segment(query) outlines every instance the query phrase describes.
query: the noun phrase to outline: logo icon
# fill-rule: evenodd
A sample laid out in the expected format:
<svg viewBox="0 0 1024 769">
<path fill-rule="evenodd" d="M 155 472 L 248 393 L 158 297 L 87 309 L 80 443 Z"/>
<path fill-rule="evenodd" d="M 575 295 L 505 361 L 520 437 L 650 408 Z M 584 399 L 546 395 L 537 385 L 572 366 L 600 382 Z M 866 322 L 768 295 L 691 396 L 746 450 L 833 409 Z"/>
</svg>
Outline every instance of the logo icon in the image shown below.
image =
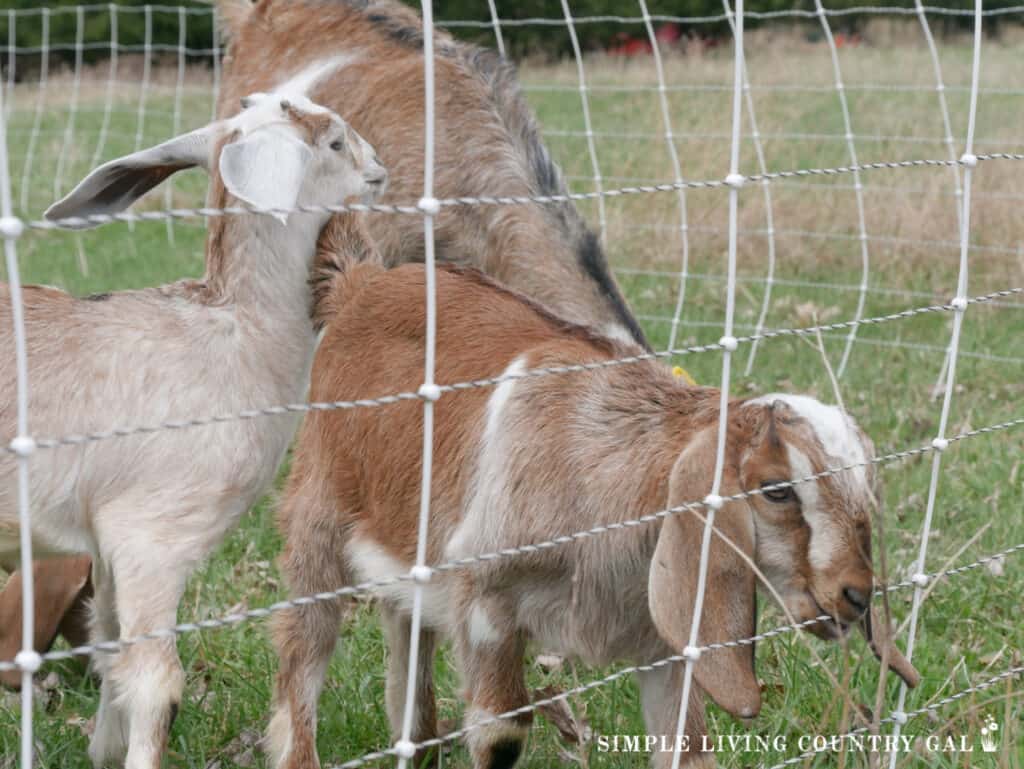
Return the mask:
<svg viewBox="0 0 1024 769">
<path fill-rule="evenodd" d="M 991 715 L 986 714 L 985 718 L 985 722 L 981 729 L 981 743 L 983 751 L 989 753 L 997 751 L 997 732 L 999 727 L 997 723 Z"/>
</svg>

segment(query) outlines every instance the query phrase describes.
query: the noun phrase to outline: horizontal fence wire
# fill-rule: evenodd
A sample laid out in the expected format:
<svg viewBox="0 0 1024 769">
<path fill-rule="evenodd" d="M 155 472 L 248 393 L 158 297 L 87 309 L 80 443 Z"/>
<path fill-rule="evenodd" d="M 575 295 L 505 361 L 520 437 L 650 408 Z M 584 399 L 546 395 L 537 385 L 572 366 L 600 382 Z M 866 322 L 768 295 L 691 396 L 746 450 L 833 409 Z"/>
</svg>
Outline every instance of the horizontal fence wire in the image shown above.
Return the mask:
<svg viewBox="0 0 1024 769">
<path fill-rule="evenodd" d="M 465 736 L 478 728 L 517 717 L 606 685 L 637 672 L 647 672 L 685 661 L 684 655 L 671 655 L 651 663 L 629 666 L 604 677 L 559 693 L 550 697 L 536 700 L 528 705 L 483 719 L 471 726 L 450 732 L 443 736 L 413 744 L 417 750 L 439 747 Z M 1002 681 L 1024 673 L 1024 666 L 1017 666 L 924 707 L 898 715 L 894 714 L 879 720 L 879 724 L 905 722 L 920 715 L 931 712 L 974 693 L 988 689 Z M 330 769 L 355 769 L 368 763 L 397 755 L 396 749 L 392 748 L 365 754 L 359 758 L 339 764 L 331 765 Z M 827 750 L 827 746 L 819 750 L 810 750 L 773 766 L 768 769 L 778 769 L 798 763 Z M 850 737 L 868 733 L 868 727 L 861 727 L 847 733 L 842 737 Z"/>
<path fill-rule="evenodd" d="M 410 574 L 372 580 L 328 591 L 281 601 L 264 607 L 226 615 L 222 617 L 181 624 L 129 638 L 84 645 L 43 654 L 41 659 L 49 661 L 100 653 L 111 653 L 147 641 L 170 638 L 196 631 L 224 628 L 252 619 L 264 618 L 275 612 L 372 592 L 374 588 L 416 581 Z M 429 567 L 431 575 L 454 571 L 478 564 L 549 550 L 612 532 L 626 530 L 658 521 L 683 513 L 697 513 L 706 507 L 705 501 L 701 500 L 686 503 L 624 521 L 596 526 L 585 530 L 558 536 L 548 540 L 455 559 Z M 794 487 L 867 466 L 885 467 L 895 461 L 945 450 L 932 444 L 881 455 L 867 461 L 832 467 L 806 477 L 741 492 L 723 497 L 725 502 L 745 500 L 771 491 Z M 1024 416 L 992 425 L 963 432 L 948 438 L 948 444 L 1017 427 L 1024 426 Z M 1024 550 L 1023 543 L 989 556 L 965 567 L 934 574 L 934 578 L 968 571 L 984 563 Z M 12 661 L 0 662 L 0 671 L 13 668 Z"/>
<path fill-rule="evenodd" d="M 925 353 L 946 354 L 947 348 L 939 345 L 894 339 L 867 337 L 858 337 L 855 345 L 899 349 Z M 970 350 L 960 350 L 960 357 L 1002 364 L 1024 365 L 1024 357 L 1018 356 L 1000 355 L 987 352 Z M 672 324 L 672 316 L 663 315 L 637 314 L 637 320 L 664 325 Z M 686 322 L 687 326 L 704 329 L 709 328 L 720 328 L 721 324 L 714 321 L 689 319 Z M 758 327 L 749 323 L 736 324 L 736 328 L 752 331 Z M 838 340 L 844 338 L 832 332 L 823 332 L 823 338 Z"/>
<path fill-rule="evenodd" d="M 911 719 L 924 714 L 934 712 L 940 708 L 978 692 L 988 689 L 1003 681 L 1024 673 L 1024 666 L 1017 666 L 1008 669 L 977 684 L 918 709 L 905 712 L 894 712 L 889 716 L 879 720 L 879 724 L 903 724 Z M 810 750 L 774 765 L 767 769 L 778 769 L 800 763 L 828 749 L 827 744 L 825 748 Z M 863 727 L 847 732 L 841 737 L 849 737 L 869 733 L 869 728 Z"/>
<path fill-rule="evenodd" d="M 278 216 L 299 213 L 339 213 L 358 212 L 424 216 L 423 204 L 407 205 L 367 204 L 352 203 L 329 206 L 297 206 L 293 208 L 265 208 L 242 206 L 219 208 L 178 208 L 158 211 L 126 212 L 49 220 L 30 220 L 23 223 L 27 228 L 37 230 L 53 230 L 119 222 L 163 221 L 170 219 L 248 215 Z M 517 196 L 489 196 L 442 198 L 435 201 L 443 208 L 470 206 L 499 206 L 560 203 L 665 192 L 676 192 L 681 189 L 720 189 L 730 187 L 725 180 L 714 180 L 667 182 L 653 185 L 637 185 L 608 190 L 547 195 Z M 995 152 L 979 154 L 955 160 L 933 159 L 915 159 L 899 161 L 881 161 L 844 166 L 777 171 L 743 176 L 743 184 L 805 177 L 830 176 L 874 170 L 933 167 L 969 166 L 979 161 L 1006 160 L 1024 161 L 1024 153 Z"/>
<path fill-rule="evenodd" d="M 385 406 L 407 401 L 423 400 L 425 396 L 417 390 L 353 400 L 296 403 L 251 409 L 235 413 L 161 422 L 157 424 L 115 428 L 83 434 L 35 438 L 36 448 L 51 449 L 66 446 L 77 446 L 111 439 L 158 432 L 164 430 L 187 429 L 229 422 L 289 414 Z M 550 366 L 451 384 L 437 385 L 441 394 L 470 389 L 491 387 L 509 381 L 598 370 L 669 357 L 723 350 L 721 342 L 667 350 L 641 353 L 620 358 L 585 363 Z M 783 337 L 815 335 L 820 332 L 846 330 L 856 326 L 881 324 L 927 314 L 956 311 L 952 304 L 935 304 L 872 317 L 799 328 L 792 328 L 764 331 L 760 333 L 736 337 L 737 344 Z M 969 298 L 968 305 L 980 305 L 996 299 L 1024 295 L 1024 287 L 1015 287 Z M 0 456 L 16 454 L 8 444 L 0 448 Z"/>
<path fill-rule="evenodd" d="M 115 57 L 118 52 L 141 52 L 146 54 L 147 78 L 151 52 L 175 52 L 180 57 L 174 118 L 177 122 L 182 91 L 193 89 L 183 83 L 184 56 L 213 57 L 216 68 L 219 48 L 189 48 L 184 46 L 185 16 L 212 14 L 213 8 L 184 8 L 177 6 L 151 5 L 140 7 L 97 4 L 52 9 L 42 8 L 12 9 L 6 13 L 9 18 L 42 14 L 45 25 L 51 16 L 72 12 L 78 14 L 78 34 L 81 35 L 83 12 L 94 11 L 146 14 L 147 42 L 143 45 L 120 44 L 115 41 L 104 43 L 51 43 L 44 34 L 45 45 L 19 47 L 12 44 L 0 48 L 7 55 L 41 54 L 45 60 L 50 52 L 75 51 L 79 58 L 75 71 L 75 89 L 76 95 L 82 51 L 109 50 Z M 594 146 L 594 139 L 613 138 L 634 140 L 649 138 L 663 140 L 664 135 L 652 134 L 648 137 L 640 132 L 602 132 L 592 130 L 588 122 L 586 132 L 548 131 L 545 136 L 585 137 L 589 142 L 594 162 L 595 177 L 586 179 L 598 188 L 594 190 L 554 195 L 522 196 L 488 196 L 452 198 L 436 201 L 443 208 L 467 206 L 495 206 L 562 203 L 576 201 L 596 201 L 602 208 L 607 199 L 620 196 L 666 192 L 680 193 L 690 189 L 731 189 L 735 201 L 738 186 L 735 177 L 730 180 L 683 181 L 677 172 L 675 182 L 640 184 L 602 190 Z M 308 212 L 319 213 L 363 212 L 424 216 L 432 222 L 433 212 L 420 205 L 350 204 L 351 205 L 298 207 L 289 210 L 252 208 L 245 206 L 222 208 L 168 208 L 158 211 L 129 212 L 70 219 L 55 222 L 35 220 L 21 222 L 30 230 L 51 231 L 60 227 L 125 222 L 131 225 L 137 222 L 163 221 L 169 229 L 176 220 L 243 215 L 273 215 Z M 115 653 L 135 644 L 150 640 L 172 638 L 185 633 L 233 626 L 246 620 L 264 617 L 283 609 L 372 592 L 373 588 L 412 580 L 410 574 L 338 588 L 334 591 L 299 597 L 261 608 L 226 615 L 219 618 L 184 624 L 132 638 L 122 639 L 41 655 L 47 661 L 99 653 Z M 236 414 L 164 422 L 157 425 L 121 428 L 79 435 L 36 439 L 39 448 L 82 445 L 111 438 L 152 433 L 164 430 L 189 428 L 242 419 L 324 410 L 383 406 L 404 401 L 421 401 L 425 398 L 418 393 L 407 392 L 365 399 L 317 403 L 298 403 L 247 410 Z M 849 165 L 827 168 L 807 168 L 769 172 L 760 173 L 742 177 L 741 184 L 759 182 L 792 185 L 792 179 L 837 176 L 850 173 L 857 180 L 860 173 L 873 170 L 927 167 L 966 168 L 969 172 L 979 161 L 1000 160 L 1024 160 L 1024 153 L 998 152 L 973 155 L 968 141 L 967 154 L 960 158 L 943 160 L 923 159 L 858 163 L 855 156 Z M 671 515 L 709 510 L 705 502 L 691 502 L 633 519 L 556 537 L 549 540 L 459 559 L 427 568 L 432 573 L 444 573 L 500 558 L 507 558 L 570 544 L 603 534 L 659 521 Z M 743 18 L 759 20 L 807 19 L 828 26 L 826 20 L 854 14 L 920 16 L 924 14 L 959 17 L 990 17 L 1024 13 L 1024 5 L 983 10 L 978 10 L 941 8 L 918 5 L 914 7 L 854 7 L 839 9 L 826 9 L 819 4 L 816 10 L 788 9 L 764 12 L 743 11 Z M 489 21 L 436 21 L 437 26 L 494 28 L 524 26 L 571 26 L 613 22 L 626 25 L 671 22 L 689 24 L 713 23 L 731 21 L 731 13 L 695 17 L 646 14 L 641 16 L 597 15 L 581 17 L 571 17 L 564 2 L 566 12 L 563 18 L 500 19 L 495 13 Z M 590 363 L 547 367 L 526 372 L 439 386 L 440 393 L 451 393 L 478 387 L 489 387 L 513 379 L 590 371 L 665 357 L 712 351 L 726 351 L 734 349 L 720 343 L 693 346 Z M 932 452 L 941 453 L 949 443 L 1024 425 L 1023 417 L 943 438 L 944 428 L 940 429 L 939 437 L 930 445 L 887 454 L 868 461 L 831 468 L 807 477 L 729 496 L 725 500 L 743 500 L 768 491 L 790 487 L 867 465 L 886 465 L 891 462 Z M 865 292 L 870 292 L 865 266 L 864 281 L 846 288 L 860 293 L 861 301 L 857 319 L 816 326 L 762 331 L 759 324 L 757 333 L 738 338 L 736 342 L 751 342 L 785 336 L 799 336 L 825 332 L 848 331 L 851 345 L 855 332 L 863 325 L 879 324 L 929 313 L 963 309 L 952 304 L 937 304 L 870 318 L 859 318 Z M 634 672 L 651 670 L 668 665 L 693 660 L 680 655 L 673 655 L 657 662 L 624 668 L 608 676 L 514 710 L 491 717 L 474 725 L 413 746 L 418 749 L 439 746 L 464 736 L 482 726 L 524 714 L 615 681 Z M 675 134 L 673 140 L 732 139 L 735 145 L 737 139 L 770 140 L 780 139 L 804 141 L 812 137 L 822 140 L 921 143 L 949 142 L 951 138 L 864 136 L 854 135 L 847 124 L 847 132 L 839 135 L 753 134 L 738 137 L 736 128 L 732 134 Z M 967 564 L 931 574 L 916 574 L 914 578 L 882 587 L 878 592 L 885 593 L 912 587 L 920 591 L 922 576 L 931 581 L 954 577 L 1024 551 L 1024 544 L 1015 545 Z M 878 723 L 903 725 L 907 719 L 929 712 L 1023 672 L 1024 667 L 1016 667 L 920 709 L 904 713 L 899 711 L 903 704 L 902 693 L 898 710 Z M 975 97 L 980 93 L 1024 94 L 1024 90 L 1001 88 L 978 89 L 976 80 L 972 87 L 950 85 L 917 86 L 912 84 L 867 84 L 847 86 L 845 90 L 922 92 L 964 91 Z M 148 35 L 153 13 L 173 13 L 179 15 L 181 40 L 177 46 L 150 42 Z M 731 640 L 695 648 L 709 650 L 751 644 L 808 626 L 829 618 L 822 616 L 794 624 L 781 626 L 749 638 Z M 1023 306 L 997 300 L 1023 296 L 1024 288 L 1012 288 L 968 299 L 967 303 L 1011 307 Z M 378 751 L 340 765 L 340 767 L 356 767 L 377 759 L 393 756 L 405 757 L 401 751 L 410 748 L 405 728 L 404 742 L 388 750 Z M 747 85 L 744 89 L 751 91 L 829 92 L 836 86 L 792 86 L 785 84 Z M 738 93 L 738 85 L 728 86 L 713 84 L 674 84 L 670 86 L 660 83 L 660 91 L 719 91 Z M 884 240 L 885 236 L 866 236 L 861 214 L 861 236 L 838 233 L 800 233 L 816 237 L 859 240 L 863 249 L 870 240 Z M 77 99 L 73 105 L 69 126 L 55 134 L 64 136 L 58 168 L 63 168 L 69 138 L 74 132 L 74 116 L 88 110 L 78 108 Z M 945 351 L 941 347 L 915 344 L 899 340 L 859 339 L 857 343 L 890 344 L 934 352 Z M 596 83 L 587 85 L 588 91 L 631 92 L 657 89 L 646 86 L 618 86 Z M 145 102 L 147 89 L 144 85 L 139 101 L 137 131 L 141 137 L 143 116 L 153 117 L 160 111 L 147 109 Z M 771 767 L 775 769 L 804 761 L 821 751 L 812 750 Z M 32 135 L 32 143 L 47 133 L 38 127 L 43 103 L 41 96 L 36 106 L 36 123 Z M 524 91 L 562 91 L 563 86 L 525 85 Z M 565 86 L 564 90 L 580 91 L 582 87 L 582 59 L 577 49 L 576 54 L 580 80 L 580 87 Z M 966 352 L 959 354 L 1010 362 L 1017 359 Z M 770 227 L 762 233 L 769 236 L 798 234 Z M 18 670 L 22 668 L 10 661 L 2 661 L 0 670 Z M 104 130 L 112 112 L 111 103 L 104 105 Z M 968 245 L 965 234 L 958 247 L 984 249 L 995 247 Z M 944 426 L 950 395 L 947 391 L 942 420 Z M 978 143 L 1005 147 L 999 139 Z M 858 180 L 854 186 L 858 193 L 871 187 L 861 185 Z M 849 735 L 863 734 L 868 731 L 867 727 L 851 731 Z M 736 229 L 733 225 L 731 249 L 734 255 Z M 729 281 L 730 293 L 737 282 L 732 275 Z M 1013 253 L 1021 250 L 1005 247 L 998 250 Z M 710 531 L 713 511 L 709 511 L 707 526 Z M 59 171 L 54 182 L 60 186 L 62 176 Z M 958 300 L 964 299 L 962 287 L 958 292 Z M 773 279 L 773 283 L 786 285 L 784 280 Z M 605 181 L 616 181 L 617 177 L 603 177 Z M 731 337 L 730 326 L 727 322 L 727 336 Z M 8 447 L 4 447 L 9 455 L 15 453 Z M 955 334 L 953 346 L 955 361 L 956 339 Z M 738 59 L 743 60 L 741 45 Z M 428 412 L 430 403 L 423 403 Z M 921 296 L 929 296 L 923 292 L 916 293 Z M 922 241 L 911 241 L 921 246 Z M 922 540 L 927 543 L 927 532 Z"/>
</svg>

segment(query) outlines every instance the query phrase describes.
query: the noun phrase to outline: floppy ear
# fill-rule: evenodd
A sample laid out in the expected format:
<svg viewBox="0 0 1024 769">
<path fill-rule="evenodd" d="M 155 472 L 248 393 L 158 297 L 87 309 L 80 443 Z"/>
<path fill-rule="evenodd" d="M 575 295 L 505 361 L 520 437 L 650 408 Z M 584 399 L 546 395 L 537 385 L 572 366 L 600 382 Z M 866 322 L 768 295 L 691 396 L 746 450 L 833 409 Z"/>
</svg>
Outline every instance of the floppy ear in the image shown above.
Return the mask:
<svg viewBox="0 0 1024 769">
<path fill-rule="evenodd" d="M 649 574 L 649 602 L 651 614 L 658 631 L 677 653 L 689 644 L 698 580 L 704 523 L 688 512 L 682 512 L 664 519 Z M 699 645 L 751 637 L 756 630 L 755 574 L 733 549 L 712 533 L 708 562 L 705 597 L 699 628 Z M 760 692 L 754 669 L 754 645 L 706 650 L 694 664 L 695 680 L 719 706 L 734 715 L 745 718 L 755 716 L 760 710 Z M 708 428 L 678 458 L 670 477 L 668 503 L 671 507 L 702 499 L 711 492 L 717 428 Z M 714 524 L 751 559 L 754 554 L 754 532 L 751 508 L 744 500 L 726 503 L 716 514 Z M 719 493 L 724 497 L 739 492 L 734 472 L 727 466 Z"/>
<path fill-rule="evenodd" d="M 33 565 L 33 574 L 35 586 L 34 603 L 34 649 L 42 654 L 50 648 L 58 632 L 69 618 L 69 611 L 75 608 L 88 581 L 92 562 L 88 556 L 69 556 L 35 561 Z M 19 569 L 13 572 L 0 594 L 0 659 L 11 659 L 22 647 L 22 575 Z M 21 674 L 17 670 L 0 673 L 0 683 L 16 689 L 21 685 Z M 82 641 L 80 632 L 72 642 Z"/>
<path fill-rule="evenodd" d="M 296 205 L 306 170 L 312 158 L 312 152 L 307 145 L 286 131 L 263 128 L 224 146 L 220 154 L 219 169 L 225 185 L 231 194 L 253 207 L 265 209 L 292 209 Z M 286 222 L 287 215 L 276 215 L 282 223 Z"/>
<path fill-rule="evenodd" d="M 153 147 L 109 162 L 92 171 L 65 197 L 51 206 L 44 214 L 47 219 L 54 220 L 95 215 L 109 215 L 121 212 L 150 190 L 176 172 L 197 166 L 207 168 L 211 143 L 215 132 L 212 126 L 207 126 Z M 94 227 L 99 223 L 67 225 L 69 229 L 82 229 Z"/>
</svg>

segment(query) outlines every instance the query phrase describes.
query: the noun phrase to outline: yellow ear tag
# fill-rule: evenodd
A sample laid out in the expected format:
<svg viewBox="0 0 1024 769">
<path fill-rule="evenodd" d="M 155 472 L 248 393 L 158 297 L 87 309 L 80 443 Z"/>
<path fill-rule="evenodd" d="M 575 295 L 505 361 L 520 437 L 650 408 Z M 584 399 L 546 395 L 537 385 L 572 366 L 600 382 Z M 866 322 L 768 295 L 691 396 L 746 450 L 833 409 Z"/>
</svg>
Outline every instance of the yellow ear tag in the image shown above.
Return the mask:
<svg viewBox="0 0 1024 769">
<path fill-rule="evenodd" d="M 696 386 L 696 382 L 688 372 L 680 366 L 674 366 L 672 370 L 673 375 L 678 378 L 682 378 L 689 386 Z"/>
</svg>

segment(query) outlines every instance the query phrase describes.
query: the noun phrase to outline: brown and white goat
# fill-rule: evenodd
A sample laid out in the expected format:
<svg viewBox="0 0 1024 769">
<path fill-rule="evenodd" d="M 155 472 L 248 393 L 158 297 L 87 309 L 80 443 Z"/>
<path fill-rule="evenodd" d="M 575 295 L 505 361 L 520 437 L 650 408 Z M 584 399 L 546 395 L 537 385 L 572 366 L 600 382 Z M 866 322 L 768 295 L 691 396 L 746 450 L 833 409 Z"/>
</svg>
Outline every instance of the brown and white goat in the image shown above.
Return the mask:
<svg viewBox="0 0 1024 769">
<path fill-rule="evenodd" d="M 31 429 L 38 435 L 84 434 L 118 425 L 156 424 L 303 400 L 316 341 L 309 278 L 318 238 L 328 214 L 276 214 L 210 218 L 205 279 L 79 299 L 55 288 L 28 286 L 23 290 L 29 372 Z M 96 641 L 134 636 L 173 625 L 187 578 L 271 483 L 297 424 L 297 415 L 218 423 L 201 429 L 157 431 L 34 454 L 31 461 L 32 537 L 37 554 L 90 553 L 95 592 L 93 634 Z M 340 203 L 353 196 L 372 197 L 387 178 L 371 147 L 335 114 L 296 94 L 256 94 L 240 114 L 99 167 L 46 213 L 53 219 L 119 212 L 172 173 L 199 165 L 212 175 L 212 207 L 244 204 L 288 210 L 298 205 Z M 103 679 L 96 727 L 89 753 L 95 765 L 124 761 L 129 769 L 159 768 L 168 730 L 181 700 L 184 678 L 173 640 L 158 640 L 93 657 Z M 19 535 L 14 462 L 0 460 L 0 557 L 17 553 Z M 15 429 L 15 366 L 0 366 L 0 434 L 12 437 Z M 0 350 L 13 351 L 13 330 L 6 320 L 0 328 Z M 10 318 L 10 291 L 0 286 L 0 318 Z M 362 226 L 350 215 L 350 227 Z"/>
<path fill-rule="evenodd" d="M 409 203 L 421 197 L 423 179 L 423 26 L 417 13 L 396 0 L 328 2 L 322 0 L 221 0 L 219 9 L 229 41 L 220 92 L 220 115 L 230 115 L 244 93 L 278 88 L 286 82 L 307 84 L 309 98 L 336 110 L 376 147 L 392 173 L 385 202 Z M 600 244 L 571 202 L 543 205 L 445 207 L 435 222 L 438 259 L 477 268 L 543 304 L 567 319 L 600 329 L 604 334 L 645 344 L 643 333 L 630 311 L 608 267 Z M 533 115 L 521 93 L 514 68 L 492 51 L 457 41 L 443 31 L 435 31 L 436 123 L 435 193 L 437 197 L 562 195 L 567 191 L 562 174 L 549 155 Z M 368 224 L 388 266 L 423 259 L 422 218 L 376 218 Z"/>
<path fill-rule="evenodd" d="M 433 564 L 551 539 L 703 498 L 710 490 L 719 415 L 719 390 L 685 385 L 656 361 L 574 374 L 505 380 L 493 388 L 446 393 L 435 406 L 434 459 L 427 563 Z M 652 524 L 434 575 L 425 592 L 413 740 L 437 736 L 431 673 L 437 634 L 451 634 L 465 685 L 467 741 L 477 769 L 508 769 L 520 754 L 530 715 L 475 725 L 529 703 L 522 664 L 527 643 L 599 666 L 620 659 L 646 664 L 680 651 L 687 644 L 697 580 L 702 522 L 686 512 Z M 302 428 L 278 521 L 287 542 L 282 565 L 293 594 L 309 594 L 342 585 L 408 574 L 415 561 L 421 464 L 422 405 L 405 401 L 392 407 L 310 414 Z M 870 466 L 725 504 L 716 525 L 760 567 L 797 621 L 827 614 L 836 619 L 816 629 L 828 638 L 866 613 L 874 584 L 870 558 L 871 470 Z M 437 382 L 447 383 L 521 372 L 553 364 L 591 363 L 636 353 L 637 348 L 569 324 L 477 273 L 450 268 L 438 270 Z M 314 363 L 311 397 L 357 398 L 417 388 L 423 376 L 423 267 L 407 265 L 388 272 L 358 264 L 334 280 L 331 319 Z M 872 456 L 872 444 L 844 411 L 803 396 L 777 395 L 730 403 L 722 495 L 804 477 L 833 465 L 864 462 Z M 323 603 L 281 613 L 274 626 L 280 665 L 268 742 L 278 769 L 308 769 L 317 765 L 314 740 L 317 699 L 335 642 L 342 606 Z M 755 575 L 741 557 L 716 538 L 712 543 L 700 644 L 750 637 L 755 631 Z M 731 714 L 748 718 L 761 708 L 752 645 L 706 652 L 694 666 L 698 687 Z M 387 709 L 396 736 L 400 727 L 407 671 L 412 583 L 401 582 L 377 589 L 388 642 Z M 681 692 L 681 667 L 669 666 L 638 675 L 647 727 L 654 735 L 673 735 Z M 695 747 L 705 728 L 700 694 L 691 701 L 686 733 Z M 653 763 L 667 766 L 672 753 L 658 753 Z M 710 760 L 694 751 L 686 761 Z"/>
</svg>

